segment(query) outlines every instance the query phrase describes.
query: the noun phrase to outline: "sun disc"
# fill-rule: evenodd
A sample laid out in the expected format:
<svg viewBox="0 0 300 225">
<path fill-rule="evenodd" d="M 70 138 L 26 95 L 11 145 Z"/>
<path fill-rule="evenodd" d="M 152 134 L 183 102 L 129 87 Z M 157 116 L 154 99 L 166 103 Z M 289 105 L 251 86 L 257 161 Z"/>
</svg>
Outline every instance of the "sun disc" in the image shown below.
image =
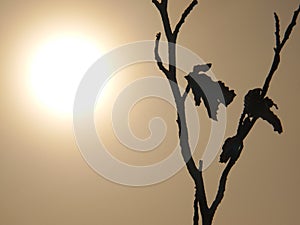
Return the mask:
<svg viewBox="0 0 300 225">
<path fill-rule="evenodd" d="M 89 40 L 81 37 L 69 36 L 61 37 L 54 38 L 41 45 L 34 57 L 31 64 L 31 77 L 30 81 L 32 90 L 35 97 L 45 106 L 53 112 L 63 115 L 71 115 L 76 91 L 82 77 L 89 67 L 101 56 L 101 52 L 95 43 Z"/>
</svg>

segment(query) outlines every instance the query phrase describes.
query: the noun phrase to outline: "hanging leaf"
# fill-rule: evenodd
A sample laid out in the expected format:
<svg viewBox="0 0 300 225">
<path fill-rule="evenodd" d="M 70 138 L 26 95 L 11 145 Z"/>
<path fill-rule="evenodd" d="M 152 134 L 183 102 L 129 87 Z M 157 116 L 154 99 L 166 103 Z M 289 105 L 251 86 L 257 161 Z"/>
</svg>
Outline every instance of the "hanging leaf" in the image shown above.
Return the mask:
<svg viewBox="0 0 300 225">
<path fill-rule="evenodd" d="M 197 106 L 199 106 L 200 105 L 202 96 L 205 96 L 201 88 L 200 87 L 194 79 L 189 75 L 184 77 L 186 78 L 194 96 L 195 104 Z"/>
<path fill-rule="evenodd" d="M 208 113 L 209 118 L 214 119 L 212 120 L 217 120 L 217 112 L 220 104 L 227 106 L 231 103 L 236 95 L 233 90 L 229 90 L 229 89 L 224 83 L 220 81 L 216 82 L 212 80 L 209 76 L 203 73 L 200 74 L 196 72 L 199 71 L 199 66 L 195 70 L 195 65 L 194 71 L 186 76 L 184 77 L 186 78 L 194 96 L 195 104 L 197 107 L 203 101 L 205 107 Z"/>
<path fill-rule="evenodd" d="M 276 104 L 271 99 L 267 97 L 263 98 L 261 95 L 263 89 L 257 88 L 256 89 L 250 90 L 245 97 L 244 101 L 245 109 L 246 113 L 250 116 L 254 117 L 261 118 L 269 123 L 273 126 L 274 130 L 281 134 L 283 130 L 280 119 L 275 115 L 271 109 L 273 106 L 277 109 L 278 108 Z"/>
<path fill-rule="evenodd" d="M 243 147 L 243 143 L 241 139 L 239 137 L 235 136 L 227 138 L 222 147 L 223 150 L 220 156 L 220 160 L 219 162 L 223 163 L 227 163 L 230 158 L 237 159 L 239 155 L 239 154 Z"/>
</svg>

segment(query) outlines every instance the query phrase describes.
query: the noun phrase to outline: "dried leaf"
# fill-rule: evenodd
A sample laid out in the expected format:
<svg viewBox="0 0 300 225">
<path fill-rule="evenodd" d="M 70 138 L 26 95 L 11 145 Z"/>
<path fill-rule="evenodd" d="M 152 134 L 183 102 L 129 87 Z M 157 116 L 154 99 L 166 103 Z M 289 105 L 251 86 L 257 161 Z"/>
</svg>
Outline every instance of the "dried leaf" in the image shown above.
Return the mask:
<svg viewBox="0 0 300 225">
<path fill-rule="evenodd" d="M 269 123 L 273 126 L 274 130 L 278 132 L 278 133 L 282 133 L 282 127 L 280 119 L 271 111 L 271 107 L 275 106 L 275 108 L 278 108 L 276 104 L 273 101 L 273 100 L 267 97 L 263 98 L 261 95 L 263 89 L 257 88 L 256 89 L 250 90 L 245 97 L 244 101 L 245 109 L 246 113 L 250 116 L 254 117 L 261 118 Z"/>
<path fill-rule="evenodd" d="M 204 96 L 204 94 L 202 90 L 195 80 L 189 75 L 184 77 L 186 78 L 194 96 L 195 104 L 197 106 L 199 106 L 200 105 L 202 96 Z"/>
<path fill-rule="evenodd" d="M 186 76 L 185 76 L 191 89 L 194 96 L 195 104 L 198 107 L 203 100 L 205 106 L 208 113 L 209 118 L 212 118 L 213 120 L 217 120 L 217 114 L 218 108 L 221 103 L 227 106 L 232 102 L 235 95 L 234 91 L 229 89 L 224 83 L 220 81 L 216 82 L 212 80 L 209 76 L 203 73 L 199 74 L 193 72 Z"/>
<path fill-rule="evenodd" d="M 222 147 L 223 150 L 220 156 L 220 162 L 222 163 L 226 163 L 231 158 L 237 158 L 240 152 L 240 151 L 243 147 L 243 143 L 241 139 L 236 136 L 231 137 L 227 138 Z"/>
</svg>

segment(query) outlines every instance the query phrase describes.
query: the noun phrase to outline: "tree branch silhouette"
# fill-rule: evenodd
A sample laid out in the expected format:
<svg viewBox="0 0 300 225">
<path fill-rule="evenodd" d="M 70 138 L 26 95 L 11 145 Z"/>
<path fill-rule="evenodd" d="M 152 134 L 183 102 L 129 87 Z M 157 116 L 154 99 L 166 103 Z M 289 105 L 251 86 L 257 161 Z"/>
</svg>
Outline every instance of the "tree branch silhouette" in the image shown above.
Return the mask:
<svg viewBox="0 0 300 225">
<path fill-rule="evenodd" d="M 188 171 L 194 181 L 197 190 L 195 195 L 200 206 L 200 212 L 207 214 L 208 208 L 204 186 L 204 180 L 203 182 L 202 172 L 198 170 L 192 157 L 189 142 L 185 110 L 185 102 L 180 93 L 176 78 L 176 45 L 175 47 L 177 34 L 175 38 L 170 26 L 168 13 L 166 9 L 167 9 L 167 2 L 163 0 L 160 4 L 157 0 L 152 1 L 160 12 L 164 27 L 165 34 L 169 43 L 168 47 L 169 63 L 168 78 L 176 104 L 178 116 L 177 121 L 179 133 L 179 137 L 182 155 L 186 164 Z M 156 37 L 156 44 L 154 53 L 157 64 L 160 70 L 165 74 L 167 69 L 162 66 L 160 57 L 158 51 L 160 36 L 160 32 Z M 184 14 L 183 12 L 182 18 L 177 26 L 178 33 L 180 27 L 184 22 L 186 18 L 193 8 L 197 1 L 193 1 Z M 197 216 L 195 213 L 194 220 L 197 221 Z"/>
<path fill-rule="evenodd" d="M 232 137 L 227 138 L 222 147 L 223 150 L 220 156 L 220 162 L 226 164 L 219 181 L 218 191 L 210 207 L 208 206 L 203 177 L 202 170 L 203 163 L 200 159 L 199 170 L 197 167 L 191 153 L 186 117 L 185 104 L 186 99 L 191 89 L 194 96 L 196 107 L 203 101 L 206 108 L 206 98 L 200 86 L 194 81 L 200 77 L 208 82 L 212 86 L 217 84 L 221 88 L 225 101 L 222 103 L 226 106 L 230 104 L 235 96 L 234 91 L 229 89 L 222 81 L 213 82 L 206 74 L 198 72 L 205 72 L 210 69 L 211 64 L 201 65 L 194 66 L 193 72 L 186 76 L 188 83 L 186 87 L 185 92 L 181 95 L 176 76 L 176 41 L 181 28 L 189 14 L 198 3 L 198 1 L 193 0 L 183 13 L 173 32 L 171 27 L 167 9 L 168 1 L 164 0 L 160 2 L 153 0 L 152 1 L 160 13 L 163 24 L 165 34 L 168 41 L 168 62 L 169 66 L 168 70 L 164 65 L 159 54 L 159 43 L 161 36 L 160 31 L 156 36 L 154 52 L 158 68 L 164 73 L 168 80 L 171 88 L 176 105 L 178 132 L 182 156 L 185 162 L 187 169 L 195 184 L 195 191 L 193 224 L 198 225 L 199 221 L 199 209 L 200 211 L 203 225 L 211 225 L 216 211 L 224 196 L 229 173 L 239 158 L 244 147 L 243 142 L 253 127 L 256 121 L 260 118 L 269 122 L 278 133 L 282 133 L 282 127 L 279 118 L 271 111 L 271 107 L 278 107 L 271 99 L 266 96 L 271 80 L 279 65 L 280 61 L 280 53 L 286 42 L 289 38 L 296 23 L 300 11 L 300 7 L 295 11 L 292 19 L 286 30 L 282 42 L 280 36 L 280 20 L 276 13 L 274 14 L 275 20 L 275 37 L 276 47 L 274 48 L 275 54 L 273 60 L 272 65 L 264 83 L 263 88 L 258 88 L 251 90 L 245 95 L 244 102 L 244 109 L 240 118 L 236 134 Z M 209 112 L 209 117 L 211 117 L 211 111 L 207 108 Z M 220 99 L 216 99 L 220 103 Z"/>
<path fill-rule="evenodd" d="M 246 117 L 245 109 L 241 116 L 236 136 L 241 138 L 241 147 L 236 158 L 231 158 L 224 170 L 220 179 L 218 191 L 214 201 L 211 207 L 211 209 L 214 213 L 221 202 L 224 196 L 225 189 L 227 178 L 233 166 L 240 156 L 241 152 L 243 148 L 243 141 L 249 133 L 253 127 L 258 118 L 256 117 L 250 118 L 249 115 Z M 278 15 L 274 12 L 275 22 L 275 34 L 276 46 L 274 49 L 275 52 L 274 57 L 270 71 L 264 83 L 261 94 L 262 99 L 266 95 L 272 78 L 274 74 L 278 68 L 280 61 L 280 53 L 284 46 L 286 42 L 289 38 L 296 23 L 300 10 L 300 4 L 299 8 L 295 11 L 292 19 L 285 32 L 284 38 L 282 42 L 280 40 L 280 21 Z"/>
<path fill-rule="evenodd" d="M 181 99 L 179 88 L 177 84 L 174 80 L 174 78 L 176 82 L 176 72 L 170 69 L 171 68 L 170 63 L 175 69 L 176 63 L 171 64 L 170 60 L 174 60 L 175 56 L 171 56 L 175 53 L 170 49 L 174 49 L 174 43 L 169 43 L 168 48 L 169 60 L 169 71 L 164 67 L 161 62 L 161 58 L 159 55 L 159 41 L 161 36 L 161 32 L 156 35 L 156 42 L 154 54 L 155 54 L 155 59 L 157 60 L 157 64 L 160 70 L 165 74 L 169 80 L 172 91 L 176 104 L 178 115 L 177 121 L 179 130 L 179 135 L 181 142 L 183 154 L 191 175 L 195 180 L 197 176 L 196 174 L 197 168 L 194 161 L 191 156 L 190 147 L 188 141 L 183 141 L 183 139 L 188 140 L 188 135 L 186 123 L 185 118 L 185 109 L 183 101 Z M 164 25 L 165 33 L 168 39 L 168 37 L 172 36 L 172 33 L 168 18 L 169 18 L 167 10 L 167 1 L 163 1 L 160 3 L 155 0 L 152 1 L 159 10 L 160 11 L 162 20 Z"/>
</svg>

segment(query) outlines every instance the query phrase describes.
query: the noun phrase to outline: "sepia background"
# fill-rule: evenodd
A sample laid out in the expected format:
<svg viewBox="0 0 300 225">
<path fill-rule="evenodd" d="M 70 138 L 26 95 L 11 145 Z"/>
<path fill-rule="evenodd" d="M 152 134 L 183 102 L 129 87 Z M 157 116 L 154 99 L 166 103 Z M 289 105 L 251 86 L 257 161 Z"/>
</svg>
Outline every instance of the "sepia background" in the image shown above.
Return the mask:
<svg viewBox="0 0 300 225">
<path fill-rule="evenodd" d="M 61 113 L 46 106 L 32 87 L 32 67 L 37 50 L 51 37 L 59 36 L 72 37 L 79 36 L 89 40 L 103 54 L 123 44 L 144 40 L 153 40 L 157 32 L 162 31 L 161 19 L 151 0 L 133 0 L 118 2 L 98 0 L 76 1 L 20 1 L 13 0 L 0 2 L 0 85 L 1 119 L 0 132 L 1 147 L 0 156 L 0 225 L 51 225 L 56 224 L 71 225 L 162 224 L 192 224 L 194 185 L 185 168 L 166 181 L 145 187 L 128 187 L 108 181 L 93 171 L 83 159 L 76 145 L 71 114 Z M 230 175 L 224 199 L 217 211 L 214 221 L 214 225 L 229 224 L 255 224 L 290 225 L 299 224 L 298 207 L 300 196 L 298 191 L 300 187 L 298 137 L 300 107 L 298 106 L 300 42 L 300 26 L 297 25 L 283 52 L 280 66 L 272 81 L 268 94 L 280 107 L 276 112 L 283 124 L 284 132 L 279 136 L 268 123 L 259 120 L 245 142 L 245 147 L 241 157 Z M 206 61 L 214 63 L 212 69 L 217 78 L 225 82 L 238 93 L 235 100 L 228 108 L 226 137 L 234 134 L 243 105 L 243 97 L 248 90 L 262 85 L 273 58 L 274 36 L 274 10 L 280 15 L 282 31 L 289 22 L 293 12 L 299 5 L 299 0 L 281 1 L 277 0 L 229 1 L 200 1 L 183 26 L 180 33 L 178 43 L 192 50 Z M 129 116 L 133 131 L 140 139 L 149 136 L 148 123 L 153 116 L 162 117 L 168 126 L 168 132 L 163 143 L 155 150 L 145 153 L 135 152 L 121 145 L 113 133 L 109 119 L 113 96 L 130 81 L 155 74 L 160 77 L 160 72 L 153 63 L 131 67 L 119 72 L 119 76 L 109 84 L 97 108 L 95 119 L 97 129 L 109 151 L 122 161 L 135 165 L 147 165 L 161 160 L 169 154 L 177 143 L 176 117 L 173 107 L 158 99 L 146 99 L 135 106 Z M 204 174 L 209 202 L 215 195 L 220 174 L 224 166 L 216 159 Z M 198 161 L 207 142 L 210 126 L 202 106 L 199 110 L 201 131 L 195 157 Z M 169 0 L 169 9 L 172 25 L 176 23 L 189 1 Z M 58 66 L 50 62 L 44 69 L 46 75 L 47 69 Z M 180 82 L 184 83 L 183 74 L 179 73 Z M 54 94 L 57 90 L 55 85 L 50 87 Z M 67 76 L 72 84 L 72 74 Z M 128 115 L 119 115 L 121 119 Z"/>
</svg>

